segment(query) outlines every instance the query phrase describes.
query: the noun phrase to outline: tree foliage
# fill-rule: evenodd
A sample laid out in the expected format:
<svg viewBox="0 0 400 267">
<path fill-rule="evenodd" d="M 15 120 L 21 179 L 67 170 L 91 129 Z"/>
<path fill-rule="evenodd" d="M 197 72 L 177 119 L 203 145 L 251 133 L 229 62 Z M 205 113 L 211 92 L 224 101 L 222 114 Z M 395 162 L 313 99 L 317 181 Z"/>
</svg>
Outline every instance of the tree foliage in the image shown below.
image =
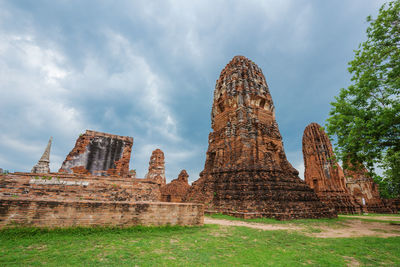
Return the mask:
<svg viewBox="0 0 400 267">
<path fill-rule="evenodd" d="M 339 95 L 331 105 L 330 117 L 327 121 L 327 130 L 330 136 L 337 136 L 336 150 L 338 157 L 344 162 L 344 168 L 351 166 L 355 168 L 360 168 L 362 163 L 379 182 L 383 196 L 391 197 L 400 195 L 400 0 L 396 0 L 382 6 L 376 19 L 368 16 L 367 40 L 359 45 L 354 58 L 349 64 L 349 71 L 352 76 L 352 84 L 347 88 L 342 88 Z M 375 166 L 384 169 L 383 177 L 377 176 Z"/>
</svg>

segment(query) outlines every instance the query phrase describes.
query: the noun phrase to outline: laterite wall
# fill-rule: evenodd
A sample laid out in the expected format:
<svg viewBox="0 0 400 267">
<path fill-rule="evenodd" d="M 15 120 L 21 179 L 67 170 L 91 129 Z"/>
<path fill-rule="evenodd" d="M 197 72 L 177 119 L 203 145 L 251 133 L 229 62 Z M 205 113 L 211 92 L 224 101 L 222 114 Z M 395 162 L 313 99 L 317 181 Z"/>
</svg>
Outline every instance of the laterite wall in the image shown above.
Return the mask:
<svg viewBox="0 0 400 267">
<path fill-rule="evenodd" d="M 143 202 L 133 202 L 87 201 L 61 201 L 21 199 L 9 198 L 0 198 L 0 228 L 7 226 L 19 225 L 43 227 L 59 227 L 82 226 L 123 226 L 125 227 L 137 225 L 202 225 L 204 221 L 204 214 L 203 205 L 199 204 L 185 203 Z"/>
</svg>

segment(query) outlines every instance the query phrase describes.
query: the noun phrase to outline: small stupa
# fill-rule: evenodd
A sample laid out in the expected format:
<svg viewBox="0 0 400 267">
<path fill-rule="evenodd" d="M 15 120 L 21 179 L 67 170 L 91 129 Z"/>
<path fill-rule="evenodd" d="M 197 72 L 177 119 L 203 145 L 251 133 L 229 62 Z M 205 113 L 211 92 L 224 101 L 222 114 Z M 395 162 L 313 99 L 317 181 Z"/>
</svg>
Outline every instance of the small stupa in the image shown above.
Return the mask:
<svg viewBox="0 0 400 267">
<path fill-rule="evenodd" d="M 52 137 L 50 137 L 46 148 L 43 154 L 37 164 L 32 168 L 31 172 L 34 173 L 49 173 L 50 171 L 49 162 L 50 164 L 50 152 L 52 141 Z"/>
</svg>

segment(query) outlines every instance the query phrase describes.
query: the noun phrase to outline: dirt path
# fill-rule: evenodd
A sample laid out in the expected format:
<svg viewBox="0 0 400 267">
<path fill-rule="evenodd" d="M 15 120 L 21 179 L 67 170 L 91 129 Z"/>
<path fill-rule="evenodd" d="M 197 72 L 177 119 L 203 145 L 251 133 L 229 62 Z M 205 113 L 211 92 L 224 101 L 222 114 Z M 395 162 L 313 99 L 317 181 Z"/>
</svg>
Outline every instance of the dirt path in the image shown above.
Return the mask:
<svg viewBox="0 0 400 267">
<path fill-rule="evenodd" d="M 234 221 L 221 219 L 217 219 L 209 218 L 205 217 L 204 222 L 206 224 L 215 224 L 227 226 L 242 226 L 256 229 L 265 230 L 301 230 L 302 228 L 289 224 L 282 225 L 276 224 L 271 224 L 253 223 L 241 221 Z"/>
<path fill-rule="evenodd" d="M 255 223 L 240 221 L 234 221 L 210 218 L 205 217 L 204 224 L 216 224 L 226 226 L 241 226 L 268 231 L 273 230 L 280 230 L 299 231 L 306 235 L 321 238 L 334 238 L 357 237 L 369 236 L 386 237 L 400 236 L 400 225 L 391 225 L 387 223 L 372 222 L 357 220 L 349 220 L 333 226 L 328 226 L 323 224 L 319 225 L 309 225 L 315 230 L 319 231 L 310 233 L 310 228 L 293 224 L 269 224 Z"/>
<path fill-rule="evenodd" d="M 311 234 L 311 236 L 322 238 L 334 238 L 357 237 L 369 236 L 384 237 L 389 237 L 400 236 L 400 225 L 391 225 L 387 223 L 373 222 L 364 221 L 358 220 L 350 220 L 345 223 L 344 228 L 334 228 L 325 226 L 321 226 L 317 227 L 322 231 L 320 232 Z"/>
<path fill-rule="evenodd" d="M 364 216 L 350 215 L 341 216 L 344 218 L 352 218 L 369 219 L 374 220 L 391 221 L 399 221 L 400 223 L 400 217 L 390 216 Z"/>
</svg>

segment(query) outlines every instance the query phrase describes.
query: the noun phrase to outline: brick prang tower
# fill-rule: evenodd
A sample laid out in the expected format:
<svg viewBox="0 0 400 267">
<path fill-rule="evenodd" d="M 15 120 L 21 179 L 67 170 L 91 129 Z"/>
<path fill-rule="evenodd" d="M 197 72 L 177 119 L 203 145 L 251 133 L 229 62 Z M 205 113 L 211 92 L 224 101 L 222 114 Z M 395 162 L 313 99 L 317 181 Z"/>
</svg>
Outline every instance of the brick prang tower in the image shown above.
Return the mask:
<svg viewBox="0 0 400 267">
<path fill-rule="evenodd" d="M 211 116 L 212 131 L 209 135 L 209 143 L 204 170 L 200 173 L 200 179 L 195 182 L 184 200 L 205 203 L 207 212 L 218 212 L 246 218 L 267 217 L 282 219 L 337 217 L 336 212 L 320 201 L 314 191 L 303 181 L 298 176 L 298 171 L 288 162 L 283 147 L 282 139 L 275 118 L 275 109 L 266 80 L 260 68 L 250 60 L 242 56 L 235 56 L 225 67 L 216 83 Z"/>
<path fill-rule="evenodd" d="M 361 206 L 350 193 L 346 186 L 346 182 L 343 170 L 337 162 L 335 162 L 332 145 L 327 135 L 319 124 L 315 123 L 310 123 L 305 129 L 303 134 L 302 145 L 303 154 L 305 167 L 305 171 L 304 175 L 306 183 L 312 188 L 313 188 L 321 200 L 329 206 L 335 209 L 338 213 L 347 214 L 361 213 Z"/>
</svg>

